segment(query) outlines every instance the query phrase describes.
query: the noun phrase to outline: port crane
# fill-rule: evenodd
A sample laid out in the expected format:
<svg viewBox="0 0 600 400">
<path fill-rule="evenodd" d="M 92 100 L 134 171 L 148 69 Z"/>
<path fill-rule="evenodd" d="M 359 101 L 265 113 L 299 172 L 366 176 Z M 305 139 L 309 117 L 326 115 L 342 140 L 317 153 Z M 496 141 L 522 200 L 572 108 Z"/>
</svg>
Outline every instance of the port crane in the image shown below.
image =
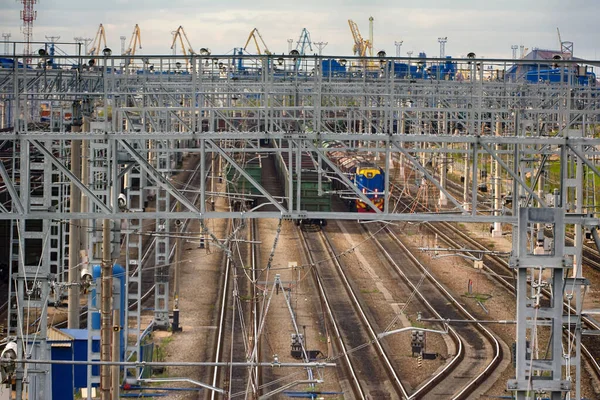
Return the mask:
<svg viewBox="0 0 600 400">
<path fill-rule="evenodd" d="M 88 56 L 97 56 L 103 49 L 107 47 L 106 42 L 105 30 L 102 24 L 100 24 L 96 35 L 94 40 L 93 40 L 91 49 L 87 53 Z"/>
<path fill-rule="evenodd" d="M 354 41 L 353 54 L 357 56 L 363 57 L 367 56 L 367 51 L 369 52 L 368 56 L 372 56 L 373 48 L 372 43 L 372 39 L 365 40 L 360 33 L 357 25 L 354 21 L 349 19 L 348 22 Z M 370 19 L 372 25 L 372 16 Z"/>
<path fill-rule="evenodd" d="M 258 55 L 266 54 L 267 55 L 271 55 L 272 53 L 270 52 L 261 35 L 257 28 L 254 28 L 250 33 L 246 43 L 243 49 L 246 50 L 247 47 L 251 40 L 253 40 L 255 44 L 257 51 Z M 263 50 L 261 53 L 261 47 L 259 43 L 259 40 L 261 44 L 262 42 Z"/>
<path fill-rule="evenodd" d="M 132 36 L 130 40 L 129 47 L 124 53 L 124 55 L 129 55 L 134 56 L 135 54 L 136 48 L 142 49 L 141 42 L 141 33 L 138 24 L 136 24 L 133 31 Z M 133 59 L 129 59 L 128 64 L 130 64 L 133 60 Z"/>
<path fill-rule="evenodd" d="M 178 38 L 182 50 L 182 54 L 186 57 L 186 66 L 189 67 L 189 59 L 187 58 L 188 52 L 190 55 L 194 55 L 197 53 L 193 49 L 185 32 L 183 26 L 179 26 L 174 35 L 171 47 L 171 49 L 174 49 L 176 45 Z M 185 38 L 185 44 L 183 43 Z M 184 45 L 187 44 L 187 48 L 186 45 Z"/>
<path fill-rule="evenodd" d="M 305 52 L 307 48 L 311 51 L 313 51 L 312 44 L 309 31 L 305 28 L 304 27 L 297 42 L 296 50 L 297 50 L 300 55 L 305 55 Z"/>
<path fill-rule="evenodd" d="M 565 41 L 562 40 L 559 28 L 557 26 L 557 31 L 560 49 L 561 53 L 561 56 L 569 58 L 569 59 L 572 58 L 573 52 L 573 42 Z"/>
</svg>

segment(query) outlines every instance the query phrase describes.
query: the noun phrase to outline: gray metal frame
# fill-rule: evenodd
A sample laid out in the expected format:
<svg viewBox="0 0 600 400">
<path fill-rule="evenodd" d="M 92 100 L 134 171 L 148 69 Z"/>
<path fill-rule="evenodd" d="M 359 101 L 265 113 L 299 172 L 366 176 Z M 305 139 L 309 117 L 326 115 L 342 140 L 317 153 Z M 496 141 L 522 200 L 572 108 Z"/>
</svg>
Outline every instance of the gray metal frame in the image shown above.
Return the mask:
<svg viewBox="0 0 600 400">
<path fill-rule="evenodd" d="M 41 237 L 39 232 L 26 232 L 26 220 L 42 220 L 45 233 L 75 218 L 87 224 L 89 265 L 101 263 L 101 221 L 105 218 L 124 222 L 128 284 L 136 288 L 124 295 L 133 306 L 123 323 L 127 333 L 140 335 L 141 264 L 144 222 L 153 222 L 160 233 L 169 233 L 169 220 L 191 218 L 357 219 L 351 212 L 313 212 L 299 209 L 301 192 L 286 194 L 288 202 L 263 193 L 278 211 L 219 212 L 205 207 L 204 201 L 215 196 L 203 182 L 199 188 L 201 205 L 192 205 L 170 181 L 171 171 L 185 153 L 198 153 L 202 161 L 215 157 L 241 171 L 234 159 L 237 152 L 292 154 L 292 150 L 312 150 L 320 180 L 327 174 L 342 182 L 361 199 L 366 201 L 328 157 L 330 141 L 342 142 L 347 149 L 357 149 L 385 159 L 386 201 L 399 192 L 398 181 L 410 183 L 411 179 L 390 179 L 394 171 L 409 167 L 420 175 L 414 177 L 432 188 L 442 213 L 398 213 L 386 202 L 385 211 L 361 214 L 360 219 L 386 221 L 441 221 L 503 223 L 515 226 L 515 238 L 525 235 L 518 226 L 519 208 L 546 207 L 544 175 L 552 159 L 562 162 L 560 182 L 551 182 L 558 192 L 554 217 L 557 224 L 574 225 L 576 232 L 575 265 L 580 275 L 582 228 L 599 225 L 593 196 L 584 202 L 584 168 L 597 176 L 600 139 L 594 135 L 600 122 L 600 97 L 594 84 L 581 85 L 578 66 L 594 63 L 568 60 L 552 61 L 562 68 L 561 83 L 535 83 L 512 76 L 513 66 L 524 68 L 532 61 L 456 59 L 457 74 L 450 79 L 440 76 L 422 80 L 427 66 L 441 66 L 447 60 L 375 58 L 364 60 L 351 57 L 337 61 L 346 65 L 346 72 L 323 70 L 324 57 L 260 56 L 191 56 L 189 62 L 173 56 L 137 57 L 99 57 L 91 68 L 83 57 L 78 57 L 78 66 L 53 69 L 35 68 L 40 59 L 33 57 L 33 68 L 0 68 L 0 99 L 6 107 L 1 116 L 0 128 L 15 126 L 15 131 L 0 132 L 0 139 L 13 144 L 12 167 L 0 164 L 0 173 L 10 205 L 0 209 L 0 219 L 13 221 L 11 263 L 19 264 L 11 290 L 17 296 L 20 323 L 10 331 L 18 335 L 26 312 L 40 310 L 45 328 L 45 304 L 27 303 L 26 277 L 35 271 L 44 294 L 57 279 L 51 274 L 49 257 L 43 257 L 39 267 L 25 264 L 29 239 Z M 164 328 L 169 325 L 169 236 L 160 234 L 155 248 L 156 286 L 155 324 Z M 92 125 L 89 133 L 68 132 L 64 118 L 52 122 L 58 132 L 39 125 L 40 101 L 49 101 L 63 116 L 65 104 L 81 103 Z M 82 161 L 90 172 L 80 180 L 75 178 L 63 151 L 74 140 L 81 140 L 90 157 Z M 72 181 L 86 198 L 82 212 L 74 213 L 57 205 Z M 448 189 L 447 172 L 457 173 L 465 178 L 462 198 L 454 197 Z M 492 205 L 478 203 L 477 196 L 479 183 L 491 183 Z M 394 73 L 394 61 L 417 67 L 416 76 L 399 76 Z M 40 200 L 30 193 L 35 182 L 30 172 L 36 168 L 44 190 Z M 290 147 L 281 149 L 261 146 L 261 140 L 287 141 Z M 151 193 L 157 197 L 155 212 L 143 206 Z M 128 356 L 139 355 L 139 341 L 127 344 Z M 522 391 L 524 364 L 520 361 L 516 389 Z M 44 386 L 44 374 L 34 372 L 29 381 Z M 512 191 L 513 207 L 501 204 L 500 197 Z M 118 209 L 118 194 L 125 193 L 129 208 Z M 114 232 L 115 261 L 118 257 L 119 222 Z M 32 150 L 43 160 L 43 166 L 29 162 Z M 58 266 L 64 266 L 66 253 L 57 250 Z M 524 307 L 526 292 L 521 287 L 518 307 Z M 179 213 L 170 206 L 175 199 L 184 205 Z M 482 178 L 482 170 L 495 171 L 491 180 Z M 50 193 L 60 179 L 60 198 Z M 45 340 L 45 331 L 40 330 L 36 340 Z M 564 279 L 556 267 L 557 281 Z M 15 56 L 17 66 L 25 57 Z M 133 189 L 133 178 L 141 186 Z"/>
</svg>

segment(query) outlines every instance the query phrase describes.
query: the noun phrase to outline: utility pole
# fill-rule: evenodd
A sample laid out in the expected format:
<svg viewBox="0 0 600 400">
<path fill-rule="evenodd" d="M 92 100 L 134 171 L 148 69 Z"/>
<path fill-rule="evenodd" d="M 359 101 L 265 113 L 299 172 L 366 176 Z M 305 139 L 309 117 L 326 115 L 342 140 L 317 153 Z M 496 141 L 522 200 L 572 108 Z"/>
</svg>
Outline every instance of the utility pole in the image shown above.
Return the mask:
<svg viewBox="0 0 600 400">
<path fill-rule="evenodd" d="M 403 41 L 401 40 L 399 41 L 395 41 L 394 43 L 396 47 L 396 57 L 401 57 L 401 47 L 403 43 Z"/>
<path fill-rule="evenodd" d="M 113 319 L 112 342 L 112 361 L 120 361 L 120 334 L 121 330 L 120 321 L 120 310 L 116 309 L 118 310 L 113 310 Z M 111 390 L 112 391 L 111 395 L 113 400 L 119 399 L 119 375 L 120 367 L 116 365 L 111 366 L 112 371 Z M 123 293 L 120 295 L 124 295 Z"/>
<path fill-rule="evenodd" d="M 4 43 L 4 54 L 7 55 L 9 54 L 9 38 L 11 37 L 11 33 L 2 33 L 2 35 Z"/>
<path fill-rule="evenodd" d="M 172 331 L 177 332 L 182 331 L 179 322 L 179 304 L 178 306 L 180 292 L 181 278 L 181 268 L 183 249 L 183 242 L 182 238 L 183 232 L 183 221 L 177 219 L 175 223 L 177 231 L 177 235 L 175 248 L 174 279 L 174 299 L 173 316 Z M 176 211 L 181 213 L 181 202 L 177 202 L 176 207 Z"/>
<path fill-rule="evenodd" d="M 81 233 L 80 220 L 74 218 L 69 226 L 69 245 L 68 276 L 69 289 L 68 290 L 68 329 L 80 329 L 79 311 L 80 289 L 75 283 L 79 281 L 79 260 L 81 247 L 80 238 Z M 81 140 L 71 140 L 71 172 L 77 181 L 81 179 Z M 81 212 L 81 192 L 79 188 L 72 180 L 70 186 L 70 207 L 69 212 L 73 213 L 77 213 Z M 73 132 L 81 132 L 81 126 L 73 125 Z"/>
<path fill-rule="evenodd" d="M 440 54 L 439 58 L 441 59 L 445 58 L 445 45 L 447 41 L 447 37 L 438 37 L 438 41 L 440 45 Z"/>
<path fill-rule="evenodd" d="M 327 46 L 328 42 L 313 42 L 313 46 L 314 44 L 318 49 L 318 55 L 321 56 L 322 54 L 322 50 Z"/>
<path fill-rule="evenodd" d="M 107 362 L 111 361 L 111 334 L 112 326 L 111 322 L 112 306 L 112 270 L 111 247 L 111 219 L 103 219 L 103 252 L 101 272 L 101 335 L 100 340 L 101 361 Z M 102 364 L 100 374 L 100 388 L 102 400 L 111 400 L 111 366 Z"/>
<path fill-rule="evenodd" d="M 180 290 L 180 265 L 182 257 L 182 241 L 181 239 L 183 222 L 178 218 L 175 223 L 177 231 L 176 245 L 175 252 L 175 261 L 174 265 L 175 269 L 174 274 L 174 286 L 175 308 L 178 308 L 178 302 Z M 176 207 L 176 212 L 181 212 L 181 202 L 177 202 Z"/>
<path fill-rule="evenodd" d="M 122 56 L 125 52 L 125 46 L 126 36 L 120 36 L 121 46 L 121 54 Z"/>
<path fill-rule="evenodd" d="M 51 36 L 45 35 L 46 39 L 48 40 L 53 44 L 57 42 L 59 39 L 60 41 L 60 36 Z"/>
<path fill-rule="evenodd" d="M 93 39 L 92 38 L 78 37 L 74 37 L 73 39 L 77 42 L 75 43 L 84 44 L 84 49 L 85 53 L 83 54 L 87 54 L 88 50 L 88 46 L 90 42 L 91 43 Z"/>
<path fill-rule="evenodd" d="M 293 43 L 293 39 L 287 39 L 288 45 L 288 52 L 289 54 L 292 50 Z"/>
<path fill-rule="evenodd" d="M 412 57 L 413 51 L 408 51 L 407 54 L 410 59 L 411 55 Z"/>
</svg>

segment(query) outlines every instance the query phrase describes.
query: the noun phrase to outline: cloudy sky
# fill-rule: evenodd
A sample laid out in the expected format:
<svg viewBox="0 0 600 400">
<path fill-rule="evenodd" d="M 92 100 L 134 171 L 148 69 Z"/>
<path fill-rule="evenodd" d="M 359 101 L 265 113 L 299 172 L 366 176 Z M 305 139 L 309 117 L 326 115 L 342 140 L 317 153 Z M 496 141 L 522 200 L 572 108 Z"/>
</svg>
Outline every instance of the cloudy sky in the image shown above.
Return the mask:
<svg viewBox="0 0 600 400">
<path fill-rule="evenodd" d="M 303 28 L 307 28 L 314 42 L 329 42 L 322 54 L 331 55 L 351 55 L 353 42 L 347 19 L 356 21 L 364 38 L 369 38 L 369 15 L 374 17 L 374 51 L 384 49 L 390 55 L 396 55 L 395 41 L 404 41 L 401 50 L 403 57 L 409 50 L 416 54 L 423 51 L 433 58 L 439 55 L 438 37 L 447 37 L 446 55 L 461 57 L 472 51 L 482 58 L 511 58 L 511 45 L 522 45 L 526 48 L 558 48 L 557 26 L 564 41 L 574 41 L 574 54 L 580 58 L 595 59 L 600 55 L 598 41 L 600 29 L 592 0 L 512 0 L 496 1 L 470 0 L 410 2 L 385 0 L 297 0 L 293 2 L 285 0 L 220 0 L 207 1 L 201 0 L 39 0 L 35 7 L 37 15 L 33 30 L 33 40 L 44 41 L 46 36 L 60 36 L 62 41 L 73 41 L 74 37 L 94 37 L 100 23 L 104 25 L 109 46 L 118 53 L 120 49 L 120 36 L 126 36 L 127 48 L 135 23 L 140 25 L 143 48 L 135 54 L 169 54 L 172 35 L 179 25 L 183 26 L 195 51 L 202 47 L 209 47 L 213 54 L 228 54 L 235 47 L 243 47 L 252 28 L 258 28 L 271 52 L 276 53 L 288 52 L 288 37 L 297 41 Z M 12 34 L 11 40 L 23 40 L 20 17 L 21 1 L 0 0 L 0 32 Z M 249 46 L 248 50 L 255 54 L 255 48 Z"/>
</svg>

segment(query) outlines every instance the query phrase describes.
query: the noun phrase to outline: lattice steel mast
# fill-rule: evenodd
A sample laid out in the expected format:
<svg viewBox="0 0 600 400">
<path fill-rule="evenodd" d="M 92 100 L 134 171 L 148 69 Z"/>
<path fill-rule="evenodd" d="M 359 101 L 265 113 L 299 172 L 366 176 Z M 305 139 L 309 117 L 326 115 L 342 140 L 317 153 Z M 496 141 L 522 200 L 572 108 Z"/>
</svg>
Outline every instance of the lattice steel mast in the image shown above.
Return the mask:
<svg viewBox="0 0 600 400">
<path fill-rule="evenodd" d="M 36 4 L 38 0 L 21 0 L 23 5 L 23 9 L 21 12 L 21 18 L 23 22 L 22 29 L 25 44 L 24 51 L 25 56 L 31 56 L 31 42 L 33 31 L 33 21 L 37 18 L 37 13 L 34 9 L 34 4 Z M 26 62 L 30 63 L 31 59 L 30 57 L 26 57 Z"/>
</svg>

